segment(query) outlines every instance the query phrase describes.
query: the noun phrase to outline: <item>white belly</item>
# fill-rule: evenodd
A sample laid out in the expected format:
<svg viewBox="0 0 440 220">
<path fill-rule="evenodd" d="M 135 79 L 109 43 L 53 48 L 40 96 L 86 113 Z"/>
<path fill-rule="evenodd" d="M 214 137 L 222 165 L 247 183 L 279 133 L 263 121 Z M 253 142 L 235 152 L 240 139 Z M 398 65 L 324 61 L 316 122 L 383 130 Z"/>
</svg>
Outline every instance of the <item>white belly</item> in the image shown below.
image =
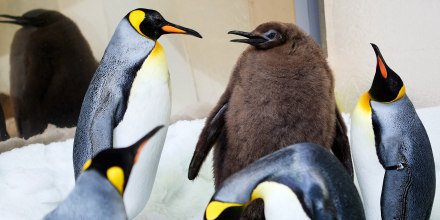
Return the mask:
<svg viewBox="0 0 440 220">
<path fill-rule="evenodd" d="M 150 196 L 157 170 L 169 123 L 171 104 L 169 81 L 169 75 L 165 55 L 160 44 L 156 43 L 156 47 L 144 62 L 136 77 L 133 82 L 126 110 L 122 120 L 113 131 L 113 146 L 117 148 L 130 146 L 158 125 L 163 125 L 166 127 L 162 129 L 151 138 L 143 149 L 136 163 L 133 167 L 123 197 L 128 218 L 131 219 L 137 216 L 145 206 Z"/>
<path fill-rule="evenodd" d="M 385 171 L 379 161 L 376 152 L 374 137 L 374 132 L 372 126 L 371 115 L 367 114 L 363 111 L 356 107 L 352 115 L 351 128 L 351 150 L 355 171 L 362 197 L 366 216 L 366 219 L 381 219 L 380 202 L 382 188 Z"/>
<path fill-rule="evenodd" d="M 289 220 L 291 219 L 306 220 L 310 219 L 305 212 L 302 207 L 302 206 L 295 193 L 285 185 L 274 182 L 264 182 L 259 184 L 255 190 L 258 191 L 258 187 L 263 189 L 261 190 L 264 201 L 264 210 L 265 216 L 267 220 Z"/>
</svg>

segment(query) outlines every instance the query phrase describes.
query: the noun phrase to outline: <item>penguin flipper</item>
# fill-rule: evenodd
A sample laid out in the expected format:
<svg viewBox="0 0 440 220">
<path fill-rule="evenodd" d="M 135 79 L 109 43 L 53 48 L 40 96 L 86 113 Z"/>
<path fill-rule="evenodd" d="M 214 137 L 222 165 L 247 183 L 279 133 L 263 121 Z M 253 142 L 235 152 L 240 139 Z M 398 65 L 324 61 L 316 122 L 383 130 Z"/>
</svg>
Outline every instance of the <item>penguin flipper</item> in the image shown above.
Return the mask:
<svg viewBox="0 0 440 220">
<path fill-rule="evenodd" d="M 217 141 L 219 137 L 222 132 L 225 122 L 225 113 L 228 107 L 228 102 L 222 104 L 218 104 L 207 120 L 205 125 L 201 133 L 194 153 L 189 167 L 188 173 L 188 177 L 191 181 L 196 177 L 205 159 L 212 147 Z"/>
<path fill-rule="evenodd" d="M 341 114 L 338 108 L 336 106 L 335 110 L 336 118 L 336 129 L 335 136 L 333 144 L 331 148 L 334 154 L 341 162 L 352 178 L 354 177 L 353 171 L 353 167 L 351 155 L 350 146 L 347 134 L 347 129 Z"/>
</svg>

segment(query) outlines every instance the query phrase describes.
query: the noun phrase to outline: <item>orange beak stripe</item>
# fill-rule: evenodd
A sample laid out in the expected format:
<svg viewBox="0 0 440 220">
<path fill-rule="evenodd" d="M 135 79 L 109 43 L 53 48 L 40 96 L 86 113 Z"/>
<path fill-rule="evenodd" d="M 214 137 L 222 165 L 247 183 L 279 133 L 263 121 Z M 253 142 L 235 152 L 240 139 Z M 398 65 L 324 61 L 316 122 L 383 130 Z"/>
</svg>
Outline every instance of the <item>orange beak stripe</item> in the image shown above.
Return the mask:
<svg viewBox="0 0 440 220">
<path fill-rule="evenodd" d="M 185 31 L 172 26 L 166 25 L 162 27 L 162 30 L 169 33 L 188 33 Z"/>
<path fill-rule="evenodd" d="M 384 64 L 378 55 L 378 61 L 379 67 L 382 75 L 386 80 L 387 76 L 387 72 L 386 68 Z"/>
<path fill-rule="evenodd" d="M 134 164 L 136 163 L 143 148 L 145 146 L 149 139 L 148 139 L 144 141 L 138 149 L 135 156 L 134 160 Z"/>
</svg>

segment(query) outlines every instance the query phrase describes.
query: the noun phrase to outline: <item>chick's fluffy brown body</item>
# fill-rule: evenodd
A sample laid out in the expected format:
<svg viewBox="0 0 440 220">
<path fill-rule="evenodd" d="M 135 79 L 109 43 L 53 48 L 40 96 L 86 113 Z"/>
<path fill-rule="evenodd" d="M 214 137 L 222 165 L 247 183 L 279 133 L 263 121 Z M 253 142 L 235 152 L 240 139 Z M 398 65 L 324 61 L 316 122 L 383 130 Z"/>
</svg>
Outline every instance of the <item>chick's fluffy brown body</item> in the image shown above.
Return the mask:
<svg viewBox="0 0 440 220">
<path fill-rule="evenodd" d="M 265 50 L 261 50 L 251 46 L 242 54 L 231 77 L 226 96 L 229 96 L 228 109 L 225 113 L 226 145 L 217 145 L 215 149 L 214 173 L 215 171 L 216 187 L 226 178 L 258 159 L 277 150 L 298 142 L 312 142 L 331 149 L 335 132 L 335 109 L 334 86 L 332 74 L 320 49 L 310 36 L 306 35 L 295 28 L 296 36 L 301 41 L 284 43 L 283 45 Z M 287 26 L 293 25 L 283 24 Z"/>
</svg>

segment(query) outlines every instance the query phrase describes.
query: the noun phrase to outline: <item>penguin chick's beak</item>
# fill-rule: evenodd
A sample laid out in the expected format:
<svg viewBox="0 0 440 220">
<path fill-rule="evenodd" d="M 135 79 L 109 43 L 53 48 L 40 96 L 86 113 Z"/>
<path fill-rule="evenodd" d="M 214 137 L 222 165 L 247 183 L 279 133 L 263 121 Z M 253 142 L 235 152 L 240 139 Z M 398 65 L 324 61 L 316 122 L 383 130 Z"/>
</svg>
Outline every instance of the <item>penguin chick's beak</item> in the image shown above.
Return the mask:
<svg viewBox="0 0 440 220">
<path fill-rule="evenodd" d="M 238 31 L 229 31 L 228 34 L 233 34 L 249 38 L 247 39 L 235 39 L 231 40 L 231 42 L 235 42 L 246 43 L 254 46 L 264 43 L 268 41 L 268 39 L 262 36 L 254 34 L 248 32 Z"/>
<path fill-rule="evenodd" d="M 164 34 L 173 34 L 171 33 L 178 34 L 185 34 L 194 36 L 199 38 L 203 38 L 202 37 L 197 31 L 187 28 L 177 25 L 171 23 L 167 23 L 161 27 L 162 31 L 164 31 Z"/>
<path fill-rule="evenodd" d="M 1 14 L 0 17 L 4 18 L 13 19 L 11 20 L 0 20 L 0 23 L 8 23 L 15 24 L 23 26 L 28 25 L 32 25 L 32 24 L 31 20 L 21 17 L 17 16 L 7 15 Z"/>
</svg>

